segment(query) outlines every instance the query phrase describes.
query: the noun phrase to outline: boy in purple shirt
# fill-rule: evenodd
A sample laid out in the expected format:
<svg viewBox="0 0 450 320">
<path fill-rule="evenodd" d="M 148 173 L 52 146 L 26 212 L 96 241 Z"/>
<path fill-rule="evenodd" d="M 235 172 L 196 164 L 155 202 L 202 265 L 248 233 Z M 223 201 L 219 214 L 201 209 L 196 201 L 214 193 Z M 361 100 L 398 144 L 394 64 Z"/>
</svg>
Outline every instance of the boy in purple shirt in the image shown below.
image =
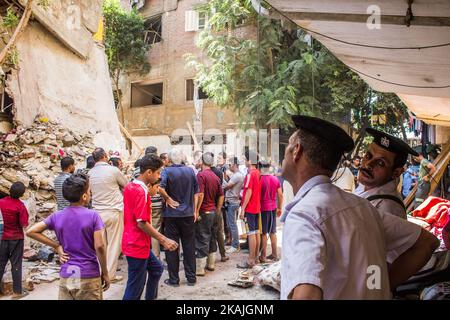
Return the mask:
<svg viewBox="0 0 450 320">
<path fill-rule="evenodd" d="M 70 202 L 70 206 L 55 213 L 42 222 L 38 223 L 28 230 L 27 236 L 55 249 L 59 255 L 61 263 L 59 300 L 103 300 L 103 292 L 109 288 L 109 279 L 106 261 L 106 248 L 103 238 L 104 225 L 99 215 L 96 211 L 86 208 L 90 200 L 90 190 L 88 177 L 84 174 L 77 174 L 71 176 L 64 181 L 62 191 L 64 198 Z M 42 232 L 48 229 L 55 231 L 59 243 L 48 238 Z"/>
</svg>

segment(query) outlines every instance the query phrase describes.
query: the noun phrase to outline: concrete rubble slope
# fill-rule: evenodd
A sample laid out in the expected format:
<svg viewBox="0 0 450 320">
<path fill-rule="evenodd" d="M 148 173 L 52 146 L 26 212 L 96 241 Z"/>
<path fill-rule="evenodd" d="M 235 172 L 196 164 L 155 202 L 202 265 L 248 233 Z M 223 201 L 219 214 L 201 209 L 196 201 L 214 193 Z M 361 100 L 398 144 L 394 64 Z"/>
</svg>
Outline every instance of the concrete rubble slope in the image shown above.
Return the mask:
<svg viewBox="0 0 450 320">
<path fill-rule="evenodd" d="M 42 117 L 37 119 L 29 128 L 20 126 L 4 136 L 0 142 L 0 193 L 7 196 L 9 189 L 13 182 L 20 181 L 24 183 L 27 188 L 27 192 L 24 198 L 30 214 L 30 224 L 40 221 L 56 210 L 56 202 L 53 185 L 53 181 L 56 175 L 61 171 L 60 164 L 61 157 L 67 155 L 74 158 L 77 167 L 84 167 L 86 157 L 94 150 L 93 133 L 80 134 L 46 118 Z"/>
</svg>

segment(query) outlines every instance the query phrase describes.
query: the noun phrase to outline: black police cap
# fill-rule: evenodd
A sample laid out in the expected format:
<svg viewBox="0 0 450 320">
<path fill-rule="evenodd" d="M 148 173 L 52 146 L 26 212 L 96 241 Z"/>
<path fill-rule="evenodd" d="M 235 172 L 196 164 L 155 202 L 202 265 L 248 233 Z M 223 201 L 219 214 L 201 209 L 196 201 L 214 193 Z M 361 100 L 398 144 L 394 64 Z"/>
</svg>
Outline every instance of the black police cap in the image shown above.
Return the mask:
<svg viewBox="0 0 450 320">
<path fill-rule="evenodd" d="M 371 128 L 367 128 L 367 133 L 374 137 L 373 142 L 382 148 L 398 155 L 406 156 L 410 154 L 414 156 L 420 155 L 406 143 L 402 140 L 398 138 L 388 134 L 382 131 Z"/>
<path fill-rule="evenodd" d="M 354 147 L 354 141 L 343 129 L 336 125 L 330 122 L 321 119 L 316 117 L 304 116 L 300 115 L 296 115 L 291 117 L 297 129 L 303 129 L 325 140 L 331 144 L 335 148 L 343 153 L 350 152 Z"/>
</svg>

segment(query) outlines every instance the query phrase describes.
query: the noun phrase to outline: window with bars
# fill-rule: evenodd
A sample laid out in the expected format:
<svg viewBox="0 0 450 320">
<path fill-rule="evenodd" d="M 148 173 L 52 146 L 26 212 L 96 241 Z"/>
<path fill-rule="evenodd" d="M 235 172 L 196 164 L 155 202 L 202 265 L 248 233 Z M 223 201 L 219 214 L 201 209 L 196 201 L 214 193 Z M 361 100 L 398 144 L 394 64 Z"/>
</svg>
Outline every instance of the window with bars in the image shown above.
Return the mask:
<svg viewBox="0 0 450 320">
<path fill-rule="evenodd" d="M 162 15 L 158 15 L 160 16 L 153 17 L 145 21 L 145 26 L 146 30 L 145 35 L 145 41 L 148 45 L 152 45 L 154 44 L 162 41 Z"/>
</svg>

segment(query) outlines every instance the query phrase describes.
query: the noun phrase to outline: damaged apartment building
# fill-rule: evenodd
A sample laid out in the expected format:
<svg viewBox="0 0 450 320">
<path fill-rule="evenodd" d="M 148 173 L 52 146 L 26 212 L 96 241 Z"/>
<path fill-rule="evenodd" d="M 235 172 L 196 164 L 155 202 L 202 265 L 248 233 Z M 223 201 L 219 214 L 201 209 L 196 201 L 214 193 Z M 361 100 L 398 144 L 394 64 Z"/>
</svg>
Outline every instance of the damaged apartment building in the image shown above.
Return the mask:
<svg viewBox="0 0 450 320">
<path fill-rule="evenodd" d="M 85 168 L 86 157 L 99 145 L 107 150 L 124 151 L 125 145 L 115 111 L 112 89 L 103 45 L 95 40 L 102 16 L 102 0 L 51 0 L 48 7 L 42 7 L 37 0 L 33 2 L 31 19 L 15 44 L 18 59 L 16 65 L 9 67 L 4 66 L 1 91 L 0 128 L 1 133 L 0 150 L 0 197 L 7 195 L 10 185 L 16 181 L 22 181 L 27 187 L 26 202 L 30 212 L 30 224 L 43 219 L 56 209 L 53 185 L 55 174 L 60 171 L 59 159 L 65 155 L 74 156 L 77 168 Z M 8 8 L 12 6 L 19 11 L 23 11 L 28 0 L 0 1 L 0 9 L 3 17 Z"/>
<path fill-rule="evenodd" d="M 125 5 L 134 6 L 144 18 L 147 30 L 146 40 L 150 45 L 149 60 L 152 70 L 145 76 L 132 76 L 124 77 L 121 84 L 124 124 L 135 140 L 143 147 L 151 145 L 157 146 L 160 152 L 166 152 L 173 146 L 182 147 L 188 155 L 195 147 L 194 136 L 205 149 L 220 151 L 226 142 L 226 130 L 236 129 L 238 120 L 232 111 L 219 108 L 207 99 L 207 95 L 195 84 L 194 80 L 196 73 L 194 69 L 186 66 L 185 54 L 192 54 L 201 62 L 205 63 L 206 57 L 196 45 L 199 34 L 205 26 L 208 16 L 196 11 L 197 7 L 207 2 L 204 0 L 135 0 L 121 2 Z"/>
</svg>

